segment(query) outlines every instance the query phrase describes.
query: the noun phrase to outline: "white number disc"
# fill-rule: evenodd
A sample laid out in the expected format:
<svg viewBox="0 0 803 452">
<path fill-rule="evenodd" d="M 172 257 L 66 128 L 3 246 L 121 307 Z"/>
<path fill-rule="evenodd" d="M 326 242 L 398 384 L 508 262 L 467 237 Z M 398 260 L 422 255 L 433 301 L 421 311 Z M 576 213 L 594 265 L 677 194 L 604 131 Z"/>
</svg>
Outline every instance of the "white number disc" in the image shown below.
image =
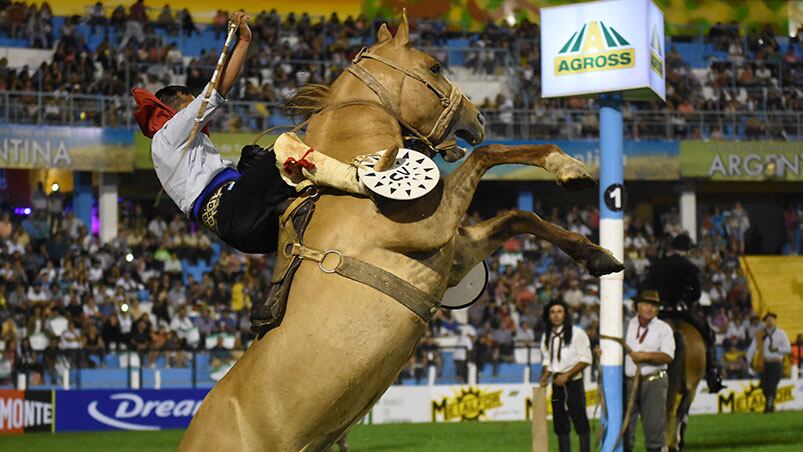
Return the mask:
<svg viewBox="0 0 803 452">
<path fill-rule="evenodd" d="M 381 151 L 366 157 L 361 162 L 361 167 L 357 168 L 360 180 L 368 189 L 383 197 L 396 200 L 412 200 L 422 197 L 434 189 L 440 179 L 440 172 L 434 161 L 425 155 L 415 150 L 400 148 L 393 166 L 389 169 L 381 172 L 374 170 L 374 166 L 385 151 Z"/>
</svg>

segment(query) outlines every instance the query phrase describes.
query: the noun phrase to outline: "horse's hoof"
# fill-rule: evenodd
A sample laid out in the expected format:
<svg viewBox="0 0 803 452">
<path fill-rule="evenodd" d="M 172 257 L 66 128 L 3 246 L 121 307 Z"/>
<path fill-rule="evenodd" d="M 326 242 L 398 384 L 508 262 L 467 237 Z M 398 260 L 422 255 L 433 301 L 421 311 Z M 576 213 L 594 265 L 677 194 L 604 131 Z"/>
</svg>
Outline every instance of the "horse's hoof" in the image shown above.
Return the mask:
<svg viewBox="0 0 803 452">
<path fill-rule="evenodd" d="M 594 187 L 598 184 L 593 176 L 587 172 L 582 164 L 573 164 L 562 169 L 557 176 L 557 180 L 558 184 L 572 190 L 580 190 Z"/>
<path fill-rule="evenodd" d="M 586 266 L 590 274 L 596 277 L 599 277 L 607 274 L 619 272 L 624 270 L 625 266 L 606 249 L 598 246 L 593 252 L 592 256 L 586 260 Z"/>
</svg>

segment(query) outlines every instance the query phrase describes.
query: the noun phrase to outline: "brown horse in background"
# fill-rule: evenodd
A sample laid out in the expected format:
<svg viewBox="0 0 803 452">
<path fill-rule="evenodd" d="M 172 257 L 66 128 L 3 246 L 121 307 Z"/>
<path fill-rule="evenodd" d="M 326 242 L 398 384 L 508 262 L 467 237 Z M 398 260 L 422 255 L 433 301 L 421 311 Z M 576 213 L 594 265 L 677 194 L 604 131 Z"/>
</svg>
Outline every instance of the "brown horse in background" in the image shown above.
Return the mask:
<svg viewBox="0 0 803 452">
<path fill-rule="evenodd" d="M 206 397 L 181 441 L 181 451 L 325 450 L 381 397 L 407 362 L 427 326 L 428 317 L 412 311 L 385 292 L 324 269 L 323 262 L 304 259 L 293 279 L 282 324 L 251 344 L 243 356 Z M 434 313 L 447 288 L 458 284 L 466 274 L 512 235 L 531 234 L 554 243 L 596 276 L 624 269 L 610 253 L 583 236 L 552 225 L 531 212 L 513 210 L 472 226 L 460 226 L 483 174 L 493 166 L 512 163 L 539 166 L 554 174 L 559 183 L 587 186 L 594 181 L 581 164 L 554 145 L 492 146 L 476 148 L 455 171 L 443 178 L 433 191 L 414 201 L 375 200 L 335 190 L 322 189 L 303 239 L 303 246 L 355 259 L 400 279 L 428 297 L 427 312 Z M 411 130 L 432 144 L 431 151 L 457 135 L 476 145 L 484 139 L 484 121 L 477 108 L 444 77 L 436 60 L 410 46 L 408 25 L 405 16 L 394 37 L 383 23 L 377 34 L 377 43 L 369 48 L 328 87 L 299 92 L 318 98 L 319 110 L 312 112 L 304 141 L 321 153 L 346 163 L 364 155 L 402 145 Z"/>
<path fill-rule="evenodd" d="M 685 434 L 689 419 L 689 409 L 696 395 L 697 388 L 704 375 L 706 362 L 706 347 L 704 339 L 698 330 L 688 322 L 677 316 L 670 315 L 669 318 L 662 318 L 673 327 L 676 345 L 675 357 L 668 369 L 667 412 L 666 443 L 670 451 L 682 451 L 685 446 Z"/>
</svg>

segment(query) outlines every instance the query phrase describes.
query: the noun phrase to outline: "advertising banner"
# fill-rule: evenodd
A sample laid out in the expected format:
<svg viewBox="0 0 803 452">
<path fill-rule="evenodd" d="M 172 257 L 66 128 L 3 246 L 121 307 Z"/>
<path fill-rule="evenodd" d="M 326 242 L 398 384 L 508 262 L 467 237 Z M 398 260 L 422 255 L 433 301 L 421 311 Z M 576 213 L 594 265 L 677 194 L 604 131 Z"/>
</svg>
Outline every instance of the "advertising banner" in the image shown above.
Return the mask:
<svg viewBox="0 0 803 452">
<path fill-rule="evenodd" d="M 624 141 L 624 179 L 629 180 L 662 180 L 666 181 L 677 180 L 680 176 L 679 155 L 679 145 L 677 141 Z M 535 144 L 545 144 L 550 143 L 559 146 L 563 151 L 586 164 L 592 175 L 599 175 L 600 149 L 599 140 L 491 140 L 483 144 L 498 143 L 508 145 Z M 491 169 L 483 176 L 483 180 L 554 180 L 554 176 L 543 169 L 524 165 L 501 165 Z M 447 173 L 455 168 L 458 164 L 448 164 L 438 157 L 436 161 L 443 172 Z"/>
<path fill-rule="evenodd" d="M 31 169 L 35 168 L 89 171 L 128 172 L 133 171 L 133 129 L 125 128 L 106 128 L 84 127 L 51 126 L 0 125 L 0 168 L 10 168 Z"/>
<path fill-rule="evenodd" d="M 48 432 L 53 430 L 53 391 L 36 391 L 0 390 L 0 434 L 18 434 L 30 432 Z"/>
<path fill-rule="evenodd" d="M 648 0 L 610 0 L 544 8 L 541 9 L 542 97 L 554 97 L 591 94 L 606 92 L 624 92 L 624 97 L 633 99 L 658 98 L 665 99 L 664 42 L 664 20 L 660 9 Z"/>
<path fill-rule="evenodd" d="M 803 145 L 799 142 L 748 141 L 742 142 L 719 142 L 685 141 L 680 143 L 680 165 L 681 175 L 685 178 L 701 178 L 728 181 L 803 181 Z"/>
<path fill-rule="evenodd" d="M 230 132 L 214 132 L 210 134 L 210 138 L 224 158 L 238 163 L 240 157 L 240 153 L 243 146 L 253 143 L 258 134 L 251 132 L 244 133 Z M 137 169 L 153 169 L 153 164 L 151 156 L 151 140 L 147 138 L 140 133 L 136 133 L 133 139 L 134 147 L 134 167 Z M 266 146 L 274 142 L 278 135 L 266 134 L 259 141 L 259 145 Z"/>
<path fill-rule="evenodd" d="M 392 386 L 372 409 L 370 418 L 372 423 L 425 422 L 499 421 L 506 421 L 530 419 L 533 385 L 521 384 L 491 384 L 487 385 L 438 385 L 430 387 L 424 386 Z M 586 386 L 587 411 L 589 416 L 593 416 L 598 401 L 596 383 Z M 551 387 L 547 392 L 547 401 L 551 396 Z M 551 405 L 548 405 L 548 413 L 551 413 Z"/>
<path fill-rule="evenodd" d="M 392 386 L 372 409 L 370 418 L 372 423 L 421 422 L 444 422 L 529 420 L 532 408 L 532 390 L 535 385 L 521 384 L 501 384 L 497 385 L 443 385 L 430 387 Z M 705 414 L 759 412 L 763 411 L 765 401 L 758 380 L 726 380 L 726 389 L 717 394 L 709 394 L 703 382 L 698 387 L 697 394 L 690 409 L 691 414 Z M 784 379 L 779 384 L 776 399 L 776 410 L 803 410 L 803 382 Z M 599 397 L 596 383 L 586 384 L 586 394 L 587 416 L 600 418 Z M 547 408 L 550 418 L 552 413 L 551 404 L 547 403 Z M 547 391 L 547 400 L 551 400 L 551 386 Z"/>
<path fill-rule="evenodd" d="M 0 390 L 0 435 L 39 431 L 153 430 L 186 428 L 206 395 L 207 389 L 165 389 L 161 390 L 100 390 L 32 391 Z M 373 424 L 404 423 L 500 421 L 530 420 L 533 384 L 481 384 L 475 385 L 391 386 L 364 418 L 364 422 Z M 704 383 L 700 384 L 690 410 L 692 414 L 705 414 L 762 412 L 765 401 L 758 380 L 724 380 L 726 388 L 718 394 L 709 394 Z M 779 385 L 775 402 L 777 410 L 803 410 L 803 380 L 782 379 Z M 596 383 L 585 384 L 587 413 L 590 418 L 600 418 L 599 395 Z M 551 399 L 551 388 L 548 388 L 546 401 Z M 547 403 L 547 409 L 551 418 L 551 404 Z"/>
<path fill-rule="evenodd" d="M 209 390 L 203 389 L 166 389 L 164 390 L 80 390 L 56 392 L 56 431 L 142 430 L 153 430 L 186 428 Z"/>
<path fill-rule="evenodd" d="M 691 414 L 743 413 L 748 412 L 764 412 L 765 398 L 761 389 L 759 380 L 730 380 L 723 382 L 727 388 L 717 394 L 709 394 L 704 383 L 698 387 L 697 395 L 690 409 Z M 780 380 L 776 394 L 775 405 L 777 411 L 792 410 L 803 410 L 803 380 L 794 381 L 789 379 Z"/>
</svg>

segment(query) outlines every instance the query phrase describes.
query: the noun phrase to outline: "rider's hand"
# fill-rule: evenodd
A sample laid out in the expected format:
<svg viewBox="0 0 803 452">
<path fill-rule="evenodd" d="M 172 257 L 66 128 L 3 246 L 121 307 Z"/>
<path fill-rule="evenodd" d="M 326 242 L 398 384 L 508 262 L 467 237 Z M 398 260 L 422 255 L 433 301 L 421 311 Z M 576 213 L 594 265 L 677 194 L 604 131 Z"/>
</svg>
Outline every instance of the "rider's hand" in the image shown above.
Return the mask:
<svg viewBox="0 0 803 452">
<path fill-rule="evenodd" d="M 230 22 L 238 26 L 239 36 L 239 41 L 251 42 L 252 34 L 247 22 L 251 17 L 243 11 L 235 11 Z"/>
</svg>

